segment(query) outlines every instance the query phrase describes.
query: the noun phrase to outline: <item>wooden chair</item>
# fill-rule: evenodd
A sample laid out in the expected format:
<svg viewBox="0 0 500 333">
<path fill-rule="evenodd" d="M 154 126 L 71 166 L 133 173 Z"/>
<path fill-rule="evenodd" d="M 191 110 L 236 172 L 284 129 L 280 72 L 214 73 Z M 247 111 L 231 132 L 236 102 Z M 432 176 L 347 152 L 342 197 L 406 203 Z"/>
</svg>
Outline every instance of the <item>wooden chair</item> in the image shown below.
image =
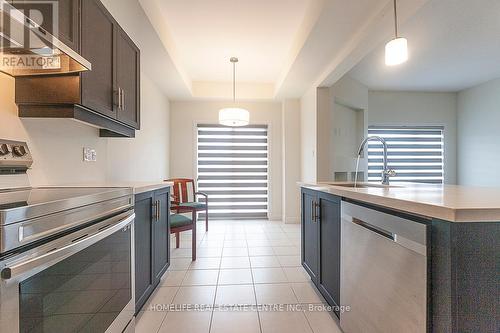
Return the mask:
<svg viewBox="0 0 500 333">
<path fill-rule="evenodd" d="M 208 195 L 202 192 L 196 192 L 195 181 L 192 179 L 178 178 L 176 179 L 172 179 L 166 180 L 174 183 L 173 190 L 173 198 L 171 204 L 171 210 L 176 212 L 178 214 L 193 212 L 195 216 L 198 211 L 205 211 L 206 232 L 208 229 Z M 197 199 L 198 196 L 202 196 L 205 198 L 205 202 L 198 202 Z M 191 184 L 191 192 L 192 193 L 188 193 L 188 185 Z M 191 197 L 194 201 L 190 201 Z M 191 196 L 187 195 L 191 194 Z"/>
<path fill-rule="evenodd" d="M 188 216 L 178 214 L 174 214 L 170 216 L 170 233 L 176 235 L 176 248 L 180 248 L 180 233 L 184 231 L 192 230 L 192 260 L 195 261 L 196 259 L 196 249 L 197 245 L 196 238 L 196 212 L 192 210 L 192 218 L 186 217 Z"/>
</svg>

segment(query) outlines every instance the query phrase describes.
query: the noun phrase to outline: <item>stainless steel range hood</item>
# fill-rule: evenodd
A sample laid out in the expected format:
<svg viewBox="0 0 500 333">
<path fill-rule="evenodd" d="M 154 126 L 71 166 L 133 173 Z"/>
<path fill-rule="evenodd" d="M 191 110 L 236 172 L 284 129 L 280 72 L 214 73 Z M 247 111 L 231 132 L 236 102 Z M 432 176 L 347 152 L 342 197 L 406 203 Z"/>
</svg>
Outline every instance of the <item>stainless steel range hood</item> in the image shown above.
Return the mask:
<svg viewBox="0 0 500 333">
<path fill-rule="evenodd" d="M 91 70 L 91 63 L 44 29 L 38 24 L 26 16 L 21 12 L 4 0 L 0 0 L 0 71 L 14 77 L 22 76 L 49 75 L 73 73 Z"/>
</svg>

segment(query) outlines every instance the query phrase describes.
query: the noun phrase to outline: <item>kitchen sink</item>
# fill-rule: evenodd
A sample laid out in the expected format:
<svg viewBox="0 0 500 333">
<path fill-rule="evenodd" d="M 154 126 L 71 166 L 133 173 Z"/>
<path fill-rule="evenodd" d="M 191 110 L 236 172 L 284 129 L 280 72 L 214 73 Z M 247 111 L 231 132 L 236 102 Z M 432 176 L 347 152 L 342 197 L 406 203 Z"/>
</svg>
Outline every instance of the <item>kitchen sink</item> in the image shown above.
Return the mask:
<svg viewBox="0 0 500 333">
<path fill-rule="evenodd" d="M 328 183 L 328 185 L 343 187 L 352 188 L 399 188 L 402 186 L 386 185 L 371 183 L 356 183 L 358 184 L 352 183 Z"/>
</svg>

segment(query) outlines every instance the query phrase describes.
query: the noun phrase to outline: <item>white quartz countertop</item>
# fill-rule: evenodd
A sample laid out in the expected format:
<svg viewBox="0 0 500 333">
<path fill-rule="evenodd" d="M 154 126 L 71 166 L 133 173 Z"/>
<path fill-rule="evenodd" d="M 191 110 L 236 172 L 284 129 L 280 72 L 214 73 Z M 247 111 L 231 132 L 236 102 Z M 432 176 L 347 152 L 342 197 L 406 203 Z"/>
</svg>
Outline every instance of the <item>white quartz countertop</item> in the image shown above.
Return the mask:
<svg viewBox="0 0 500 333">
<path fill-rule="evenodd" d="M 161 181 L 149 182 L 145 182 L 131 181 L 129 182 L 114 182 L 92 183 L 77 184 L 67 185 L 67 184 L 60 186 L 51 185 L 46 187 L 120 187 L 133 188 L 134 194 L 138 194 L 152 191 L 168 187 L 172 187 L 174 185 L 173 182 Z"/>
<path fill-rule="evenodd" d="M 500 188 L 476 187 L 449 185 L 417 184 L 411 183 L 395 184 L 391 187 L 370 187 L 354 188 L 338 186 L 345 183 L 326 182 L 312 183 L 299 183 L 300 186 L 375 205 L 422 216 L 440 219 L 452 222 L 500 222 Z M 359 183 L 362 185 L 367 183 Z"/>
<path fill-rule="evenodd" d="M 172 182 L 138 182 L 134 183 L 129 183 L 130 187 L 134 188 L 134 194 L 138 194 L 152 191 L 165 188 L 167 187 L 171 187 L 175 184 Z"/>
</svg>

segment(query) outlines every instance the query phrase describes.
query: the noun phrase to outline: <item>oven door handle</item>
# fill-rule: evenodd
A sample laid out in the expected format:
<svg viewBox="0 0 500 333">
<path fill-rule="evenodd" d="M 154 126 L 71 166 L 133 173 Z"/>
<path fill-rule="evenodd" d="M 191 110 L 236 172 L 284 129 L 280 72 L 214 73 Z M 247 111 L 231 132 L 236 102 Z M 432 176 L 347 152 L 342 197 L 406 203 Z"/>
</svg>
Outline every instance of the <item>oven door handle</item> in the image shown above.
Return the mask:
<svg viewBox="0 0 500 333">
<path fill-rule="evenodd" d="M 75 241 L 69 244 L 42 255 L 16 264 L 5 268 L 1 272 L 1 278 L 5 280 L 9 280 L 37 268 L 41 267 L 45 268 L 53 265 L 84 249 L 113 234 L 123 228 L 127 228 L 135 218 L 135 214 L 134 213 L 113 225 L 106 228 L 99 232 L 84 238 Z"/>
</svg>

